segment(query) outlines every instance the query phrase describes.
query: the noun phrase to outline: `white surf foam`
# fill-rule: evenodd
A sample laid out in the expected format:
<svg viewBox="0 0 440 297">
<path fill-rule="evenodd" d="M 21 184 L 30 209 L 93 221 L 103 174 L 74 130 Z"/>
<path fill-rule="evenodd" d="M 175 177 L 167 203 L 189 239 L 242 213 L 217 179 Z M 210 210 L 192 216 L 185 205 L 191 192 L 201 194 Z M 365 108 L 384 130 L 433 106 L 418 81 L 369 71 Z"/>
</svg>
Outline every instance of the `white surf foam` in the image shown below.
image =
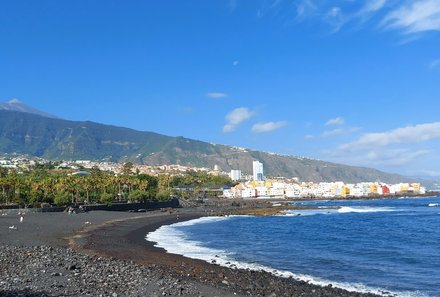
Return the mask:
<svg viewBox="0 0 440 297">
<path fill-rule="evenodd" d="M 437 207 L 440 205 L 437 203 L 431 203 L 427 206 L 432 207 Z"/>
<path fill-rule="evenodd" d="M 369 287 L 359 283 L 353 283 L 335 282 L 304 274 L 295 273 L 288 271 L 276 269 L 256 263 L 251 263 L 233 260 L 233 254 L 223 250 L 215 249 L 204 247 L 201 242 L 193 241 L 186 239 L 184 232 L 175 227 L 182 226 L 189 226 L 197 224 L 226 220 L 231 217 L 207 217 L 188 221 L 160 227 L 159 229 L 146 235 L 146 241 L 156 242 L 155 246 L 165 249 L 169 253 L 176 254 L 195 259 L 203 260 L 209 263 L 215 264 L 233 269 L 240 269 L 256 271 L 265 271 L 279 277 L 287 278 L 291 277 L 298 280 L 325 287 L 331 284 L 336 287 L 352 292 L 371 293 L 387 296 L 392 295 L 406 297 L 422 297 L 423 295 L 411 292 L 392 292 L 382 289 Z"/>
<path fill-rule="evenodd" d="M 300 210 L 289 210 L 284 212 L 286 216 L 304 216 L 323 215 L 333 214 L 337 213 L 337 209 L 333 209 L 325 208 L 327 209 L 320 208 L 320 209 Z"/>
<path fill-rule="evenodd" d="M 395 210 L 395 209 L 388 207 L 351 207 L 343 206 L 337 210 L 340 213 L 364 213 L 383 212 L 390 212 Z"/>
<path fill-rule="evenodd" d="M 336 208 L 322 207 L 318 207 L 318 209 L 298 210 L 289 210 L 284 212 L 286 216 L 302 216 L 323 215 L 333 214 L 356 213 L 366 213 L 385 212 L 389 212 L 396 211 L 396 208 L 386 207 L 355 207 L 341 206 L 343 207 Z"/>
</svg>

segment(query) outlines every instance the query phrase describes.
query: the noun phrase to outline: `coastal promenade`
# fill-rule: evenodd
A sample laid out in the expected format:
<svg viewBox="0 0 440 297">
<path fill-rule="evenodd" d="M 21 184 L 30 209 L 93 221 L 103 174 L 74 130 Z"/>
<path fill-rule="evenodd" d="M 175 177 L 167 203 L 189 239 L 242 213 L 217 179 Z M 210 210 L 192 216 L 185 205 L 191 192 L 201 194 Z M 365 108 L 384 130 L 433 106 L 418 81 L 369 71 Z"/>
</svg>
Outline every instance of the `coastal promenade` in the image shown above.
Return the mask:
<svg viewBox="0 0 440 297">
<path fill-rule="evenodd" d="M 14 211 L 0 217 L 0 296 L 189 296 L 375 296 L 341 290 L 332 286 L 322 287 L 291 279 L 280 278 L 266 272 L 257 272 L 227 268 L 205 262 L 167 253 L 145 240 L 145 235 L 163 225 L 220 213 L 226 213 L 232 210 L 230 206 L 184 208 L 169 212 L 156 211 L 144 213 L 135 213 L 96 211 L 72 215 L 64 213 L 33 213 L 25 216 L 20 224 L 20 216 Z"/>
</svg>

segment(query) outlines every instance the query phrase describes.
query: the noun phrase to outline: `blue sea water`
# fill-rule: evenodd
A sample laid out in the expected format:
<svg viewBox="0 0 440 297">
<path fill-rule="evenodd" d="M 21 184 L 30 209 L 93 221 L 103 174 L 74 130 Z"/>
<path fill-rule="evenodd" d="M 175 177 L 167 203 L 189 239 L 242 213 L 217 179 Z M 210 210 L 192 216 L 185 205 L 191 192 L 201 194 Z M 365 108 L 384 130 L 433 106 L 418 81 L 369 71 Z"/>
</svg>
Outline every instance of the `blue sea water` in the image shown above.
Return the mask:
<svg viewBox="0 0 440 297">
<path fill-rule="evenodd" d="M 311 201 L 295 202 L 299 205 L 317 207 L 313 210 L 291 211 L 287 216 L 258 217 L 250 216 L 210 217 L 163 227 L 147 236 L 148 240 L 154 241 L 169 252 L 209 261 L 215 260 L 218 264 L 259 270 L 264 269 L 282 276 L 291 276 L 321 285 L 332 284 L 349 290 L 367 292 L 391 292 L 401 296 L 440 296 L 440 197 L 377 200 L 339 201 Z M 338 207 L 331 210 L 327 207 Z"/>
</svg>

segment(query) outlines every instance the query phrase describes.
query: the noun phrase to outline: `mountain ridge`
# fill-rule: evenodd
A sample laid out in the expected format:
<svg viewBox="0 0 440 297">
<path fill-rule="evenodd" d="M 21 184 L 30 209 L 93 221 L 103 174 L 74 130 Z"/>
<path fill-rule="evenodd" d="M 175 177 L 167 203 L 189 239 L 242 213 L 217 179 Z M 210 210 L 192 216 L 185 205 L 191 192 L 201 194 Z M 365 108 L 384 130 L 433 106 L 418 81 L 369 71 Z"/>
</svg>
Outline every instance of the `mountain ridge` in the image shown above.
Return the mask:
<svg viewBox="0 0 440 297">
<path fill-rule="evenodd" d="M 59 119 L 58 117 L 39 110 L 32 107 L 28 106 L 19 100 L 15 98 L 8 101 L 1 103 L 0 104 L 0 110 L 15 111 L 33 114 L 39 115 L 45 117 Z"/>
<path fill-rule="evenodd" d="M 78 160 L 83 159 L 119 162 L 131 161 L 135 163 L 150 165 L 177 164 L 196 167 L 206 167 L 211 168 L 215 165 L 226 171 L 233 169 L 239 169 L 247 173 L 252 173 L 252 160 L 258 160 L 264 164 L 265 174 L 269 176 L 275 176 L 296 177 L 303 181 L 338 181 L 350 182 L 373 181 L 394 182 L 410 181 L 401 175 L 387 173 L 371 168 L 351 166 L 301 157 L 262 152 L 250 149 L 218 144 L 213 144 L 180 136 L 176 137 L 168 136 L 149 131 L 138 131 L 133 129 L 97 123 L 90 121 L 72 121 L 55 118 L 50 118 L 35 114 L 17 111 L 0 110 L 0 152 L 26 154 L 51 160 Z"/>
</svg>

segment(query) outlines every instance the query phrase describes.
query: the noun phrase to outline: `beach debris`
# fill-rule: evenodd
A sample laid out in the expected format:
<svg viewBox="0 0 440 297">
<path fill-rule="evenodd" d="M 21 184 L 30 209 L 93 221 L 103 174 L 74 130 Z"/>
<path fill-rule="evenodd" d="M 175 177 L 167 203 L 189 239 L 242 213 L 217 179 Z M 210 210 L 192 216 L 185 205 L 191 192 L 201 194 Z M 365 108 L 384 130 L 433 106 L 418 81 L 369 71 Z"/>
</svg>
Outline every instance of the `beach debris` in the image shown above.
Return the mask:
<svg viewBox="0 0 440 297">
<path fill-rule="evenodd" d="M 91 225 L 91 222 L 87 221 L 83 224 L 87 225 Z"/>
<path fill-rule="evenodd" d="M 24 217 L 22 215 L 20 218 L 20 223 L 22 223 L 24 219 Z"/>
<path fill-rule="evenodd" d="M 13 224 L 13 226 L 10 226 L 9 229 L 12 230 L 17 230 L 17 226 L 16 228 Z"/>
</svg>

